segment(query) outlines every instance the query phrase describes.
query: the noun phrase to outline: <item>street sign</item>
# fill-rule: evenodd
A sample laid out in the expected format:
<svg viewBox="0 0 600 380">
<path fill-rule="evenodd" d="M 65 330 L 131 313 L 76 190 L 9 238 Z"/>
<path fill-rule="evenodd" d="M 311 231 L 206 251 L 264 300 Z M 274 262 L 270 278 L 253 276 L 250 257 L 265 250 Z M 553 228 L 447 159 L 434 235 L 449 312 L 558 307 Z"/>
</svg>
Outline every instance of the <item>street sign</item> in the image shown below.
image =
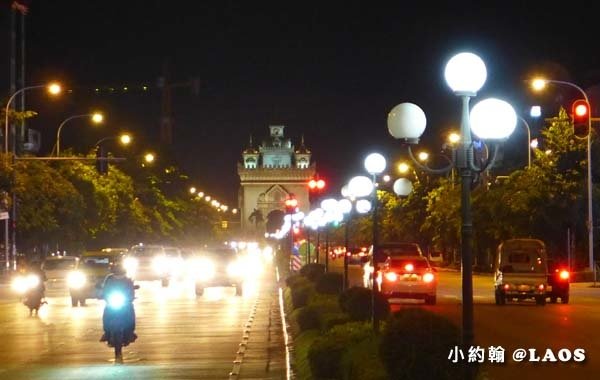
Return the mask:
<svg viewBox="0 0 600 380">
<path fill-rule="evenodd" d="M 7 212 L 0 212 L 0 220 L 4 220 L 9 219 L 9 213 Z"/>
</svg>

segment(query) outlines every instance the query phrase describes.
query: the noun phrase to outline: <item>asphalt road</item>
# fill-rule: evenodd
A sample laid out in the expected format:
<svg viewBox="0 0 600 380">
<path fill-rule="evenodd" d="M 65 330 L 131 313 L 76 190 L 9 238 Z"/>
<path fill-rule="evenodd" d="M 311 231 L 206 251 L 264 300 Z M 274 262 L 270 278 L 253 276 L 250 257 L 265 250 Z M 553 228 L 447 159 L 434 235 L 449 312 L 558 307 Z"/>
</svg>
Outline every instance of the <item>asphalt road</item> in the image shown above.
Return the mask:
<svg viewBox="0 0 600 380">
<path fill-rule="evenodd" d="M 532 301 L 510 303 L 504 306 L 495 305 L 493 294 L 493 280 L 491 275 L 474 275 L 474 308 L 475 344 L 485 349 L 485 361 L 482 365 L 482 378 L 496 380 L 511 379 L 586 379 L 597 378 L 600 371 L 600 288 L 592 288 L 590 283 L 571 283 L 571 303 L 564 305 L 560 303 L 538 306 Z M 461 287 L 461 276 L 459 272 L 438 272 L 439 280 L 436 306 L 425 306 L 422 301 L 410 300 L 392 300 L 392 310 L 396 311 L 409 307 L 421 307 L 446 316 L 461 326 L 462 320 Z M 543 359 L 546 349 L 551 349 L 557 360 L 559 350 L 568 349 L 572 352 L 577 348 L 584 348 L 586 360 L 580 363 L 572 361 L 566 362 L 515 362 L 512 358 L 514 351 L 520 348 L 526 349 L 528 358 L 531 354 L 529 349 L 536 349 L 536 355 Z M 505 364 L 490 363 L 487 356 L 489 346 L 500 346 L 505 349 Z M 350 283 L 360 283 L 361 270 L 357 267 L 350 267 Z M 330 265 L 330 270 L 340 271 L 341 264 L 335 259 Z"/>
<path fill-rule="evenodd" d="M 275 283 L 272 275 L 265 275 L 260 282 L 246 284 L 243 297 L 235 296 L 234 288 L 209 288 L 202 297 L 196 297 L 191 287 L 173 285 L 168 288 L 161 288 L 159 282 L 141 282 L 135 302 L 138 340 L 124 349 L 124 365 L 114 364 L 113 350 L 100 341 L 103 301 L 89 301 L 86 307 L 72 308 L 65 289 L 49 290 L 47 294 L 48 304 L 41 309 L 39 317 L 29 317 L 28 311 L 5 286 L 0 291 L 0 379 L 166 379 L 280 379 L 285 377 L 285 358 Z"/>
</svg>

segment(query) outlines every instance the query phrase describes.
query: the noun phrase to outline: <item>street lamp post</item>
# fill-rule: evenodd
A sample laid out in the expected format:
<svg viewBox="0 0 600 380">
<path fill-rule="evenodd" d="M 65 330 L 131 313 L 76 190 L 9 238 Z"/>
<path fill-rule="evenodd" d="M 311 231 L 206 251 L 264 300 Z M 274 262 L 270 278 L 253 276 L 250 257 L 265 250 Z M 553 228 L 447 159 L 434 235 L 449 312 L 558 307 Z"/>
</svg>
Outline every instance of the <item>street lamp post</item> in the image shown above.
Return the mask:
<svg viewBox="0 0 600 380">
<path fill-rule="evenodd" d="M 4 144 L 4 152 L 8 154 L 9 148 L 8 144 L 9 128 L 9 112 L 10 106 L 15 97 L 19 94 L 31 89 L 46 88 L 50 94 L 55 95 L 59 94 L 61 91 L 61 86 L 55 83 L 48 85 L 39 85 L 29 86 L 22 88 L 18 91 L 14 92 L 7 102 L 5 112 L 5 121 Z"/>
<path fill-rule="evenodd" d="M 46 88 L 51 95 L 58 95 L 61 91 L 61 86 L 55 83 L 44 85 L 37 85 L 24 87 L 14 92 L 9 98 L 6 105 L 5 112 L 4 147 L 5 159 L 8 165 L 9 155 L 9 113 L 10 105 L 17 95 L 31 89 Z M 12 252 L 15 268 L 16 270 L 16 217 L 17 209 L 16 194 L 13 190 L 12 195 L 12 199 L 11 216 L 13 225 L 12 232 Z M 6 270 L 10 270 L 10 254 L 8 238 L 9 232 L 9 219 L 5 219 L 5 250 Z M 11 156 L 11 164 L 13 164 L 17 153 L 16 144 L 16 130 L 13 134 L 13 153 Z M 12 173 L 13 183 L 15 173 L 13 169 Z"/>
<path fill-rule="evenodd" d="M 591 144 L 591 125 L 592 119 L 591 115 L 588 119 L 587 152 L 587 206 L 588 210 L 587 214 L 588 244 L 589 268 L 594 274 L 594 282 L 596 277 L 594 261 L 594 257 L 593 216 L 593 201 L 592 197 L 593 193 L 592 188 L 592 167 Z M 542 90 L 547 83 L 551 83 L 568 86 L 577 90 L 583 97 L 589 106 L 589 99 L 587 93 L 579 86 L 571 82 L 549 79 L 534 79 L 531 84 L 534 90 Z"/>
<path fill-rule="evenodd" d="M 460 135 L 455 158 L 453 164 L 441 169 L 433 169 L 420 163 L 413 155 L 409 145 L 408 152 L 415 164 L 422 169 L 434 173 L 446 173 L 456 166 L 461 180 L 461 243 L 462 265 L 462 348 L 467 349 L 473 345 L 474 335 L 472 260 L 473 228 L 471 206 L 471 188 L 475 173 L 483 172 L 493 165 L 498 149 L 497 145 L 493 151 L 492 155 L 481 168 L 475 163 L 471 132 L 483 139 L 504 139 L 510 135 L 516 126 L 516 114 L 510 104 L 497 99 L 486 99 L 475 105 L 469 115 L 469 101 L 485 83 L 487 74 L 484 62 L 477 56 L 471 53 L 460 53 L 449 59 L 445 69 L 445 80 L 454 93 L 461 98 L 462 104 Z M 425 129 L 426 119 L 424 112 L 413 103 L 403 103 L 393 108 L 388 116 L 388 130 L 393 137 L 403 140 L 407 144 L 415 144 Z M 472 366 L 467 365 L 464 376 L 471 380 L 474 375 Z"/>
<path fill-rule="evenodd" d="M 73 115 L 67 118 L 61 122 L 57 131 L 56 141 L 56 145 L 57 157 L 60 157 L 60 137 L 61 131 L 65 124 L 70 121 L 74 119 L 80 118 L 91 117 L 92 123 L 98 124 L 103 121 L 103 115 L 100 113 L 92 113 L 90 114 Z M 96 146 L 99 144 L 97 142 Z"/>
<path fill-rule="evenodd" d="M 528 136 L 527 142 L 528 160 L 528 164 L 527 168 L 530 169 L 531 167 L 531 130 L 529 125 L 526 120 L 522 117 L 518 115 L 518 118 L 523 124 L 526 129 L 527 133 L 527 138 Z"/>
</svg>

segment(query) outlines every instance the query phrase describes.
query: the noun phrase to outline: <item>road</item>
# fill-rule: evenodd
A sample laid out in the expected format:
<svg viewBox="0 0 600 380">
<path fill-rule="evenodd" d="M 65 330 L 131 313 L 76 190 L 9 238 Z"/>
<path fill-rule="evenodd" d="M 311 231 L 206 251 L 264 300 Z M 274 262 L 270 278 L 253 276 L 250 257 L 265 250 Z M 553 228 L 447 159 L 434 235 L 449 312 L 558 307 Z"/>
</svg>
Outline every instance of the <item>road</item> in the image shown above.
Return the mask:
<svg viewBox="0 0 600 380">
<path fill-rule="evenodd" d="M 499 306 L 494 304 L 492 275 L 474 275 L 474 308 L 475 340 L 476 344 L 486 349 L 491 346 L 500 346 L 505 349 L 506 364 L 490 363 L 486 361 L 482 367 L 483 378 L 496 380 L 513 379 L 577 379 L 596 378 L 600 370 L 600 288 L 592 288 L 590 283 L 571 283 L 571 299 L 569 304 L 564 305 L 560 303 L 537 306 L 533 301 L 526 301 Z M 409 307 L 421 307 L 446 316 L 461 325 L 462 308 L 461 303 L 461 278 L 459 272 L 446 272 L 440 271 L 437 300 L 437 304 L 433 306 L 423 305 L 422 301 L 402 300 L 392 300 L 392 310 L 396 311 Z M 535 362 L 531 363 L 512 361 L 512 354 L 517 348 L 535 349 L 541 358 L 549 347 L 557 357 L 559 349 L 567 348 L 572 351 L 577 348 L 584 348 L 586 359 L 583 363 L 570 362 L 566 363 Z M 350 282 L 360 282 L 358 268 L 350 268 Z M 335 260 L 329 270 L 340 271 L 340 264 Z"/>
<path fill-rule="evenodd" d="M 243 297 L 237 297 L 233 288 L 209 288 L 203 297 L 196 297 L 192 288 L 174 284 L 168 288 L 161 288 L 159 282 L 141 282 L 135 302 L 138 340 L 124 349 L 124 365 L 115 365 L 111 349 L 98 341 L 101 334 L 102 301 L 89 301 L 86 307 L 72 308 L 65 289 L 49 290 L 47 294 L 48 304 L 41 309 L 39 317 L 29 317 L 27 308 L 16 301 L 5 286 L 0 292 L 0 379 L 151 379 L 280 379 L 285 377 L 285 358 L 275 283 L 269 273 L 259 282 L 246 284 Z"/>
</svg>

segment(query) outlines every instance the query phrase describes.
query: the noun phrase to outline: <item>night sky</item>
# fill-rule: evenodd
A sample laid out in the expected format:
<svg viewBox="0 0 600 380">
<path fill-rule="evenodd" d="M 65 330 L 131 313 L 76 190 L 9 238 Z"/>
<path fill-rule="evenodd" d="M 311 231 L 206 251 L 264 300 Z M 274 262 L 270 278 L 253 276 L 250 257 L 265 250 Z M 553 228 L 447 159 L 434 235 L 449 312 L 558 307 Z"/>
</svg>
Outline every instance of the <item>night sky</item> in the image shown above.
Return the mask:
<svg viewBox="0 0 600 380">
<path fill-rule="evenodd" d="M 28 92 L 28 108 L 40 112 L 28 125 L 43 132 L 43 155 L 52 149 L 58 124 L 66 117 L 99 108 L 107 112 L 107 124 L 98 130 L 83 122 L 74 122 L 63 130 L 62 145 L 83 152 L 101 138 L 127 130 L 135 133 L 137 148 L 157 146 L 162 94 L 156 83 L 168 61 L 173 82 L 182 83 L 196 77 L 201 81 L 198 95 L 185 86 L 173 90 L 172 110 L 175 118 L 174 146 L 180 166 L 190 175 L 195 186 L 235 205 L 239 181 L 235 167 L 251 133 L 259 141 L 268 135 L 268 125 L 282 124 L 297 145 L 302 134 L 316 161 L 320 176 L 329 180 L 330 191 L 337 196 L 342 183 L 361 171 L 364 155 L 376 149 L 391 158 L 400 155 L 400 145 L 387 133 L 386 118 L 391 107 L 407 100 L 422 106 L 429 120 L 422 144 L 439 151 L 444 133 L 459 122 L 460 103 L 445 84 L 442 73 L 447 59 L 464 49 L 480 54 L 488 69 L 488 80 L 475 101 L 493 95 L 509 101 L 522 116 L 527 117 L 530 105 L 542 104 L 545 117 L 553 116 L 561 103 L 566 107 L 578 95 L 567 88 L 555 88 L 542 98 L 532 96 L 523 80 L 537 73 L 546 73 L 553 78 L 574 82 L 587 89 L 600 83 L 600 14 L 594 2 L 571 2 L 548 9 L 548 2 L 480 2 L 471 4 L 463 1 L 439 5 L 432 2 L 364 2 L 330 2 L 256 2 L 119 1 L 31 0 L 27 19 L 27 85 L 31 85 L 57 78 L 73 91 L 59 99 L 49 100 L 40 93 Z M 9 1 L 2 1 L 2 49 L 0 84 L 4 100 L 8 91 Z M 526 160 L 524 131 L 519 128 L 507 143 L 507 153 Z"/>
</svg>

